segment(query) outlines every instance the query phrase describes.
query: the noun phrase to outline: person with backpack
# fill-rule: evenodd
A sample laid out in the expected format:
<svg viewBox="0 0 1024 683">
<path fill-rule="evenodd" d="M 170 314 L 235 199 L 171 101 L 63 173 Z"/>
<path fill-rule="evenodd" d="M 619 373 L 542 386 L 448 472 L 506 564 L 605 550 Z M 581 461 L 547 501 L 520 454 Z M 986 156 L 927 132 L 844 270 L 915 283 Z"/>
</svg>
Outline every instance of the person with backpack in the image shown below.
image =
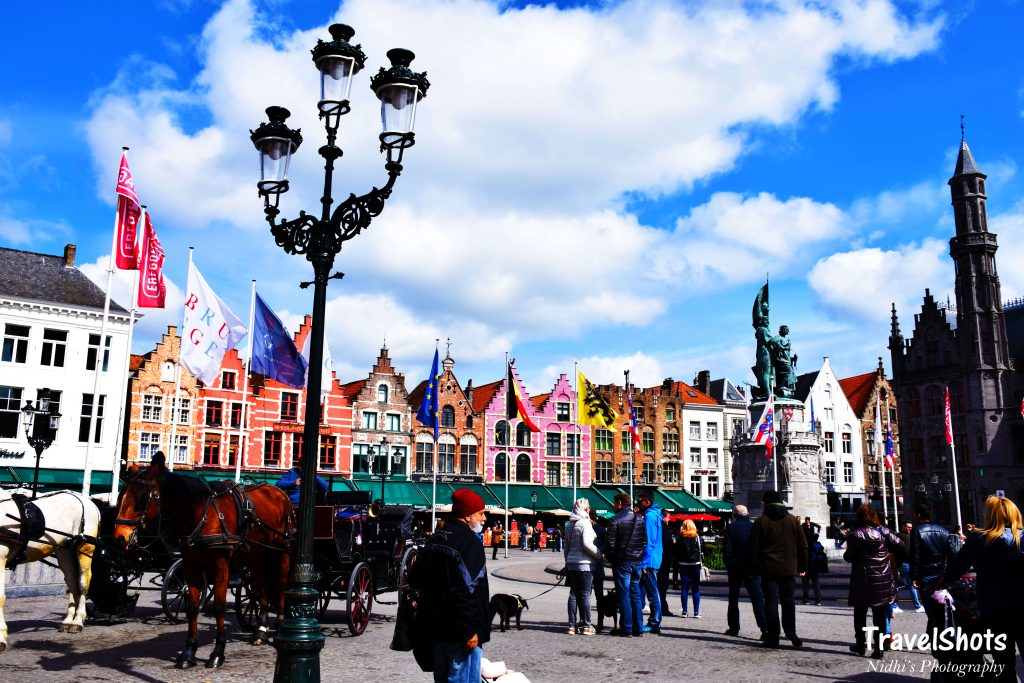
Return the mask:
<svg viewBox="0 0 1024 683">
<path fill-rule="evenodd" d="M 614 579 L 619 602 L 620 617 L 619 636 L 643 637 L 641 592 L 642 560 L 647 541 L 646 526 L 643 519 L 634 512 L 631 497 L 624 493 L 619 493 L 614 496 L 613 504 L 616 514 L 609 523 L 605 542 L 606 546 L 605 557 L 612 565 Z"/>
<path fill-rule="evenodd" d="M 882 637 L 887 631 L 889 608 L 896 598 L 896 585 L 894 569 L 890 553 L 900 554 L 905 550 L 903 542 L 890 530 L 880 523 L 877 513 L 872 505 L 864 504 L 856 509 L 856 527 L 846 534 L 847 549 L 843 558 L 852 565 L 849 592 L 849 603 L 854 609 L 855 644 L 850 647 L 850 651 L 863 656 L 867 650 L 866 633 L 866 618 L 870 609 L 874 630 L 872 658 L 884 659 L 885 644 Z"/>
<path fill-rule="evenodd" d="M 812 532 L 807 536 L 809 544 L 809 560 L 807 570 L 802 578 L 802 604 L 809 604 L 809 588 L 813 587 L 815 605 L 821 606 L 822 602 L 820 583 L 820 573 L 828 573 L 828 558 L 824 548 L 819 539 L 819 533 Z"/>
</svg>

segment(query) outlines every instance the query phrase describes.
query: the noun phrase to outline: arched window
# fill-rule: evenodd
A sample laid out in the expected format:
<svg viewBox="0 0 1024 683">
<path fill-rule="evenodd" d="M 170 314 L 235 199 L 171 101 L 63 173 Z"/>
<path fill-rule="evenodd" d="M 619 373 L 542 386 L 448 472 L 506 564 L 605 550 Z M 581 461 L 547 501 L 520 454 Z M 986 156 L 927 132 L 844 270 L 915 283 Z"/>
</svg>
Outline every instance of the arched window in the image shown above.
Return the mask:
<svg viewBox="0 0 1024 683">
<path fill-rule="evenodd" d="M 453 406 L 447 405 L 442 407 L 440 419 L 441 417 L 440 426 L 443 427 L 455 427 L 455 412 Z"/>
<path fill-rule="evenodd" d="M 531 482 L 531 466 L 530 457 L 524 453 L 518 455 L 516 462 L 515 481 L 520 482 Z"/>
<path fill-rule="evenodd" d="M 377 401 L 380 403 L 388 403 L 388 386 L 385 384 L 380 384 L 377 390 Z"/>
<path fill-rule="evenodd" d="M 469 413 L 466 417 L 466 428 L 468 429 L 472 429 L 473 427 L 473 415 Z"/>
<path fill-rule="evenodd" d="M 522 447 L 529 447 L 531 444 L 531 431 L 524 423 L 520 423 L 517 427 L 516 432 L 516 445 Z"/>
<path fill-rule="evenodd" d="M 508 445 L 508 423 L 502 419 L 495 424 L 495 445 Z"/>
<path fill-rule="evenodd" d="M 507 478 L 506 471 L 507 473 L 507 455 L 504 453 L 500 453 L 495 456 L 494 473 L 494 480 L 497 482 L 504 482 Z"/>
</svg>

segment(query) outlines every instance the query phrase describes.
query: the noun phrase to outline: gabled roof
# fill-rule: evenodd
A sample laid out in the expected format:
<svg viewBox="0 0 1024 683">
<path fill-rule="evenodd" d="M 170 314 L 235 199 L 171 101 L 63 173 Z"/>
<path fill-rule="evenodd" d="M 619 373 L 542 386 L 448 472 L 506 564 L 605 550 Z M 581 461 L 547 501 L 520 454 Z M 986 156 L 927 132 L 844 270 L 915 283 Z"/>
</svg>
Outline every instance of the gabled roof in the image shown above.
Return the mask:
<svg viewBox="0 0 1024 683">
<path fill-rule="evenodd" d="M 422 400 L 426 390 L 427 380 L 422 380 L 413 390 L 409 395 L 409 403 L 413 408 L 418 408 Z"/>
<path fill-rule="evenodd" d="M 810 373 L 806 373 L 798 376 L 794 396 L 798 400 L 806 402 L 809 395 L 810 391 L 818 376 L 820 371 L 815 371 Z"/>
<path fill-rule="evenodd" d="M 474 388 L 473 395 L 472 408 L 474 413 L 483 413 L 505 381 L 506 380 L 502 379 L 489 383 Z"/>
<path fill-rule="evenodd" d="M 50 255 L 0 247 L 0 297 L 50 303 L 77 308 L 104 309 L 105 292 L 73 265 L 73 245 L 69 245 L 71 266 L 65 256 Z M 128 311 L 111 299 L 110 310 L 117 314 L 127 315 Z"/>
<path fill-rule="evenodd" d="M 534 407 L 538 411 L 542 410 L 543 404 L 551 397 L 551 392 L 541 395 L 532 397 L 530 400 Z"/>
<path fill-rule="evenodd" d="M 344 384 L 340 387 L 343 395 L 349 398 L 355 398 L 363 389 L 366 385 L 368 380 L 364 379 Z"/>
<path fill-rule="evenodd" d="M 859 417 L 863 417 L 871 392 L 875 385 L 879 373 L 876 371 L 844 379 L 840 379 L 839 382 L 855 414 Z"/>
<path fill-rule="evenodd" d="M 720 402 L 747 402 L 744 395 L 728 378 L 723 378 L 710 381 L 709 392 L 710 396 Z"/>
<path fill-rule="evenodd" d="M 679 381 L 673 381 L 668 387 L 664 384 L 660 387 L 654 387 L 653 390 L 661 390 L 661 393 L 665 394 L 665 389 L 669 388 L 669 393 L 676 394 L 681 398 L 684 403 L 714 405 L 718 405 L 718 401 L 685 382 Z"/>
<path fill-rule="evenodd" d="M 130 358 L 129 371 L 133 372 L 139 369 L 149 354 L 143 355 L 131 354 Z"/>
</svg>

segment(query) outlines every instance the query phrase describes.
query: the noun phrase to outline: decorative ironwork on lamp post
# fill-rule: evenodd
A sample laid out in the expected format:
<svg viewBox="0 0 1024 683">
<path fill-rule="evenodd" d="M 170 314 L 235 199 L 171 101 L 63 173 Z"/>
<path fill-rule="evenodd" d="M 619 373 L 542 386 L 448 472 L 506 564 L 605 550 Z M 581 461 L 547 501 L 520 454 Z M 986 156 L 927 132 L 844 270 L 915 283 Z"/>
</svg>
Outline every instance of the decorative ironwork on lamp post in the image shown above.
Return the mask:
<svg viewBox="0 0 1024 683">
<path fill-rule="evenodd" d="M 327 286 L 330 279 L 340 279 L 344 274 L 330 272 L 344 243 L 358 235 L 382 211 L 402 170 L 403 152 L 415 143 L 413 129 L 417 105 L 430 87 L 425 73 L 415 73 L 409 68 L 415 54 L 405 49 L 388 50 L 391 68 L 381 68 L 371 80 L 371 88 L 380 101 L 383 131 L 380 135 L 381 151 L 386 154 L 387 183 L 360 196 L 351 194 L 333 210 L 332 183 L 335 162 L 344 152 L 335 144 L 341 116 L 350 112 L 349 95 L 352 77 L 364 67 L 366 57 L 359 45 L 352 45 L 353 29 L 341 23 L 330 26 L 331 41 L 318 41 L 311 54 L 320 75 L 319 115 L 325 124 L 327 144 L 317 150 L 325 160 L 324 188 L 319 218 L 302 210 L 293 220 L 278 220 L 280 195 L 289 189 L 287 177 L 290 158 L 302 143 L 301 131 L 289 129 L 285 122 L 291 113 L 279 106 L 266 109 L 269 120 L 251 132 L 251 139 L 260 154 L 261 176 L 257 189 L 264 199 L 266 219 L 276 243 L 288 253 L 302 255 L 314 266 L 314 291 L 307 396 L 319 396 L 322 382 L 324 328 Z M 274 642 L 278 652 L 274 681 L 320 681 L 319 653 L 325 641 L 316 618 L 316 571 L 312 561 L 312 549 L 315 472 L 321 410 L 319 401 L 308 401 L 303 435 L 304 451 L 300 489 L 298 549 L 286 594 L 286 617 Z"/>
<path fill-rule="evenodd" d="M 38 492 L 38 482 L 41 454 L 51 446 L 56 437 L 59 426 L 59 419 L 61 415 L 58 411 L 58 403 L 50 398 L 51 392 L 47 387 L 39 390 L 36 406 L 27 400 L 22 410 L 24 431 L 29 446 L 35 450 L 36 455 L 33 474 L 32 499 L 36 499 Z M 35 421 L 38 416 L 44 416 L 44 421 L 40 422 Z"/>
<path fill-rule="evenodd" d="M 371 457 L 371 462 L 375 463 L 372 475 L 381 479 L 381 494 L 380 501 L 382 507 L 385 503 L 385 483 L 393 474 L 394 470 L 398 468 L 401 456 L 390 448 L 391 445 L 386 436 L 381 439 L 377 453 L 375 458 Z M 369 452 L 373 453 L 372 446 Z"/>
</svg>

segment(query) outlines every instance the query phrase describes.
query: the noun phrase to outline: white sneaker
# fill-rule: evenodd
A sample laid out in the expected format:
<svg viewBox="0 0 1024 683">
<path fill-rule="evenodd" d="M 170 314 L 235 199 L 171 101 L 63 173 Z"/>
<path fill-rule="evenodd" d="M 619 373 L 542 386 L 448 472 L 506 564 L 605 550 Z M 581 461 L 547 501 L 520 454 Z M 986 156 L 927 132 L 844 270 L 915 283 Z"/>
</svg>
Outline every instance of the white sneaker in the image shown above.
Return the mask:
<svg viewBox="0 0 1024 683">
<path fill-rule="evenodd" d="M 646 605 L 645 605 L 642 610 L 642 613 L 647 614 L 651 613 L 650 612 L 650 607 Z"/>
<path fill-rule="evenodd" d="M 925 612 L 925 609 L 922 605 L 914 610 L 914 612 L 918 613 L 922 613 Z"/>
<path fill-rule="evenodd" d="M 896 614 L 901 613 L 904 611 L 902 609 L 897 606 L 894 606 L 891 613 Z"/>
</svg>

